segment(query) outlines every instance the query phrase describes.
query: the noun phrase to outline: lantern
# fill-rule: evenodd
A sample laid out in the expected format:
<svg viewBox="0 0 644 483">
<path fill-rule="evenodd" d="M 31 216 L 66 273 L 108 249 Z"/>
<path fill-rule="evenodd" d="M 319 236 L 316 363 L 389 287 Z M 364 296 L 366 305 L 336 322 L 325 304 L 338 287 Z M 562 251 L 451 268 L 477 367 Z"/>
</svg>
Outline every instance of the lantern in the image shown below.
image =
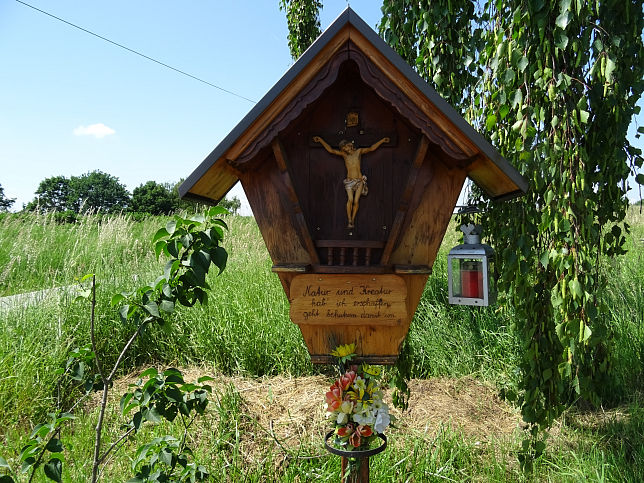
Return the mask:
<svg viewBox="0 0 644 483">
<path fill-rule="evenodd" d="M 461 230 L 464 234 L 464 243 L 452 249 L 448 255 L 448 270 L 449 304 L 462 305 L 487 306 L 496 301 L 496 294 L 493 275 L 494 251 L 490 246 L 480 243 L 480 226 L 470 224 L 461 226 Z"/>
</svg>

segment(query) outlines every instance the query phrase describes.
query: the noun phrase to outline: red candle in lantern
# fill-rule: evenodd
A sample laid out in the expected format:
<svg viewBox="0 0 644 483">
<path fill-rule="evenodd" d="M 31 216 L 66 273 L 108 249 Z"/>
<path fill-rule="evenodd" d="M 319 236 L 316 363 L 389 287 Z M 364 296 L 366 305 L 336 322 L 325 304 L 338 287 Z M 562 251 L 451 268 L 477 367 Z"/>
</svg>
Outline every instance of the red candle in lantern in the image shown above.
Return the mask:
<svg viewBox="0 0 644 483">
<path fill-rule="evenodd" d="M 482 266 L 481 262 L 471 261 L 463 263 L 461 273 L 461 282 L 462 296 L 468 298 L 483 298 L 483 279 Z"/>
</svg>

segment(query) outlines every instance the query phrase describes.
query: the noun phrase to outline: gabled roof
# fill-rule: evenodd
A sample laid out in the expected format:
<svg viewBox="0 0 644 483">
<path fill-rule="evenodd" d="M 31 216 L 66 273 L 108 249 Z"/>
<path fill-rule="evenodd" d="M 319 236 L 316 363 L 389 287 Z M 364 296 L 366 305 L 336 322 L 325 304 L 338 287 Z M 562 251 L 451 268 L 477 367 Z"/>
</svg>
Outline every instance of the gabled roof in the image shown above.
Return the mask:
<svg viewBox="0 0 644 483">
<path fill-rule="evenodd" d="M 214 203 L 219 202 L 238 180 L 237 162 L 262 135 L 266 136 L 266 129 L 278 120 L 285 108 L 297 102 L 298 96 L 340 50 L 351 44 L 352 48 L 359 50 L 377 69 L 386 82 L 396 87 L 400 96 L 422 114 L 421 119 L 426 119 L 429 124 L 426 128 L 443 139 L 442 146 L 454 146 L 459 153 L 469 177 L 492 199 L 504 199 L 525 194 L 528 185 L 520 173 L 392 49 L 349 7 L 348 7 L 309 48 L 285 74 L 179 187 L 179 196 Z"/>
</svg>

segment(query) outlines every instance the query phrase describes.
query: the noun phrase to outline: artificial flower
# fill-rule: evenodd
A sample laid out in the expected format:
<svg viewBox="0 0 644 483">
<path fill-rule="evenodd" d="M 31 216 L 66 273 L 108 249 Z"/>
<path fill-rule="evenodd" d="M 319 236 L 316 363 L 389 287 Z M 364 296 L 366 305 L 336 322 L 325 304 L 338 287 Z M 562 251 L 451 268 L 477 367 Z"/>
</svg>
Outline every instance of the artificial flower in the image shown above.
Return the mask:
<svg viewBox="0 0 644 483">
<path fill-rule="evenodd" d="M 328 405 L 328 408 L 335 412 L 342 404 L 342 391 L 340 387 L 333 385 L 335 386 L 331 386 L 331 390 L 326 393 L 326 401 Z"/>
<path fill-rule="evenodd" d="M 356 343 L 338 346 L 335 350 L 331 352 L 331 355 L 340 358 L 344 358 L 355 354 Z"/>
<path fill-rule="evenodd" d="M 393 417 L 389 415 L 389 407 L 383 401 L 384 396 L 380 384 L 382 369 L 368 364 L 352 365 L 347 368 L 355 350 L 355 343 L 339 347 L 331 354 L 337 356 L 342 370 L 340 377 L 330 386 L 326 396 L 326 402 L 327 416 L 334 426 L 336 435 L 335 444 L 341 447 L 349 446 L 359 449 L 369 448 L 370 443 L 389 426 Z"/>
<path fill-rule="evenodd" d="M 361 436 L 359 432 L 355 431 L 350 435 L 349 439 L 349 443 L 356 448 L 360 447 L 361 443 Z"/>
<path fill-rule="evenodd" d="M 390 422 L 390 416 L 387 410 L 380 409 L 376 411 L 376 417 L 374 425 L 375 432 L 382 433 L 389 426 Z"/>
<path fill-rule="evenodd" d="M 341 376 L 338 382 L 342 390 L 345 391 L 349 388 L 355 379 L 356 377 L 356 373 L 352 371 L 349 371 Z"/>
</svg>

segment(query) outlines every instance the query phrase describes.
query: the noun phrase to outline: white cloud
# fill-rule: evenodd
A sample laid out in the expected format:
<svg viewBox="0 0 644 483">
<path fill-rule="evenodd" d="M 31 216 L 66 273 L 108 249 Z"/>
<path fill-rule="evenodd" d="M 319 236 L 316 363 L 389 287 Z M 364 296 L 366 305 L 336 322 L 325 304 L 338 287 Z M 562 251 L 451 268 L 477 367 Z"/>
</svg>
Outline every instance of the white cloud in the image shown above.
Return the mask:
<svg viewBox="0 0 644 483">
<path fill-rule="evenodd" d="M 73 130 L 73 134 L 77 136 L 93 136 L 100 139 L 106 136 L 114 134 L 115 130 L 107 126 L 102 123 L 98 123 L 87 126 L 79 126 Z"/>
</svg>

